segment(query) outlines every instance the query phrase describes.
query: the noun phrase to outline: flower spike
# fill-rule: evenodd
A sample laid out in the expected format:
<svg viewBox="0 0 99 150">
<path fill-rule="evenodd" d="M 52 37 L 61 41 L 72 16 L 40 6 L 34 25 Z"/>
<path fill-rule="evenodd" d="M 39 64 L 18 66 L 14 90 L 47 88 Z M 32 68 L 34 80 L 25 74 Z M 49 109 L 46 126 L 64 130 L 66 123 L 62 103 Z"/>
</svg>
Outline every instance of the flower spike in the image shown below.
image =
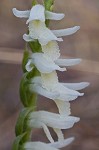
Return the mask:
<svg viewBox="0 0 99 150">
<path fill-rule="evenodd" d="M 77 91 L 86 88 L 89 84 L 88 82 L 72 83 L 67 83 L 59 82 L 57 71 L 67 71 L 67 67 L 73 66 L 79 64 L 82 60 L 79 58 L 73 59 L 69 59 L 61 58 L 60 50 L 57 42 L 61 42 L 64 40 L 60 37 L 71 35 L 77 32 L 80 28 L 80 26 L 76 26 L 69 28 L 65 29 L 53 30 L 49 30 L 48 25 L 50 20 L 55 20 L 57 21 L 63 19 L 65 15 L 63 13 L 59 13 L 51 12 L 55 0 L 44 0 L 44 5 L 39 4 L 34 0 L 32 6 L 31 10 L 21 11 L 14 8 L 12 10 L 14 15 L 19 18 L 26 18 L 26 24 L 28 24 L 28 34 L 23 34 L 23 38 L 27 43 L 27 49 L 24 53 L 24 57 L 22 62 L 22 66 L 24 74 L 20 84 L 20 97 L 23 104 L 25 108 L 21 112 L 18 119 L 16 126 L 16 139 L 14 143 L 13 150 L 31 150 L 57 150 L 70 144 L 74 139 L 74 137 L 69 137 L 71 138 L 64 139 L 64 135 L 61 129 L 69 129 L 73 127 L 75 123 L 77 123 L 80 119 L 79 117 L 71 116 L 71 112 L 70 101 L 76 100 L 79 96 L 83 96 L 85 94 Z M 44 110 L 36 110 L 36 102 L 38 94 L 47 98 L 54 101 L 58 109 L 58 113 L 49 112 Z M 30 135 L 34 128 L 42 128 L 46 136 L 50 143 L 36 142 L 30 142 Z M 50 126 L 53 130 L 57 136 L 58 141 L 55 141 L 49 129 Z"/>
</svg>

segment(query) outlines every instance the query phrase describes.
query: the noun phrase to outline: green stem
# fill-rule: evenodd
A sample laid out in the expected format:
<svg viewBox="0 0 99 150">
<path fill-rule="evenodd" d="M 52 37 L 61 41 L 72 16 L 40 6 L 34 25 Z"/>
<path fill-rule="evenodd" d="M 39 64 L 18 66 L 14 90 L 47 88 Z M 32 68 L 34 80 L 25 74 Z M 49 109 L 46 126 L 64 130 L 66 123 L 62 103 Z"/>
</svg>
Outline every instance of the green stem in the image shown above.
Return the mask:
<svg viewBox="0 0 99 150">
<path fill-rule="evenodd" d="M 44 2 L 45 10 L 52 11 L 53 11 L 53 7 L 54 3 L 55 0 L 43 0 Z M 45 21 L 47 28 L 49 26 L 50 20 L 46 20 L 46 23 Z"/>
</svg>

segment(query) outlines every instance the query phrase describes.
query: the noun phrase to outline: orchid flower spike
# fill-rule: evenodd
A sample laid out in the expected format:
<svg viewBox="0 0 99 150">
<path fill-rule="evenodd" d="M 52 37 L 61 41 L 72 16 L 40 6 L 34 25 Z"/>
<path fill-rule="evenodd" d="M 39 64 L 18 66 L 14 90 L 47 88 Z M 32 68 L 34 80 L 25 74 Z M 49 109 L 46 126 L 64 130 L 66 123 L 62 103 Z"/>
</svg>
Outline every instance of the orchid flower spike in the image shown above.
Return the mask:
<svg viewBox="0 0 99 150">
<path fill-rule="evenodd" d="M 23 150 L 58 150 L 63 147 L 68 145 L 74 140 L 74 136 L 65 140 L 63 134 L 62 129 L 67 129 L 72 128 L 74 124 L 81 119 L 78 117 L 71 116 L 70 101 L 72 101 L 79 97 L 85 95 L 77 90 L 82 90 L 90 84 L 88 82 L 72 83 L 65 83 L 59 82 L 56 70 L 57 71 L 66 71 L 68 67 L 73 66 L 78 64 L 82 61 L 80 58 L 72 59 L 62 59 L 60 56 L 60 50 L 57 41 L 63 41 L 62 37 L 65 36 L 71 35 L 77 32 L 80 28 L 80 26 L 75 26 L 67 29 L 51 30 L 47 27 L 46 23 L 46 19 L 51 20 L 60 20 L 64 18 L 64 14 L 60 13 L 56 13 L 45 10 L 44 5 L 36 4 L 29 10 L 24 11 L 20 11 L 13 7 L 13 13 L 16 17 L 23 18 L 27 18 L 26 24 L 28 24 L 28 34 L 23 34 L 23 39 L 27 42 L 32 42 L 28 44 L 31 49 L 31 55 L 28 50 L 28 56 L 24 56 L 23 65 L 27 78 L 22 78 L 20 89 L 20 93 L 22 101 L 24 106 L 29 108 L 23 110 L 19 118 L 17 126 L 18 127 L 25 124 L 26 129 L 22 128 L 22 135 L 20 134 L 21 130 L 15 131 L 18 132 L 17 144 L 15 145 Z M 19 142 L 24 136 L 24 131 L 27 135 L 27 131 L 29 128 L 29 131 L 34 128 L 43 128 L 44 132 L 50 143 L 34 142 Z M 33 108 L 36 102 L 37 94 L 41 95 L 55 102 L 58 109 L 59 114 L 46 111 L 42 110 L 38 111 L 34 111 Z M 57 135 L 58 141 L 54 141 L 54 140 L 50 132 L 49 127 L 51 127 Z M 32 96 L 33 103 L 29 101 Z M 34 49 L 35 46 L 35 51 Z"/>
</svg>

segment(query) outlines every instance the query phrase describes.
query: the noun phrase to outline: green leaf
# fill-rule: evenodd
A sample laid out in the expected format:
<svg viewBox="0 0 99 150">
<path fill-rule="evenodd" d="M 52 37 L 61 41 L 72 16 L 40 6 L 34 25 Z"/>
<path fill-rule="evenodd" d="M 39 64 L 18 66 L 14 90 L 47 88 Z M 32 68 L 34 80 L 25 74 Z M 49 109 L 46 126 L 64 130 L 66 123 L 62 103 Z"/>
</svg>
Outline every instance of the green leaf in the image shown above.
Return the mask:
<svg viewBox="0 0 99 150">
<path fill-rule="evenodd" d="M 25 66 L 26 66 L 29 56 L 29 51 L 25 50 L 24 53 L 22 63 L 22 67 L 24 74 L 26 71 Z"/>
<path fill-rule="evenodd" d="M 28 132 L 25 133 L 24 133 L 21 135 L 17 136 L 13 144 L 12 149 L 13 150 L 20 150 L 20 145 L 27 141 L 28 136 Z"/>
<path fill-rule="evenodd" d="M 34 109 L 29 107 L 30 108 L 25 108 L 20 112 L 16 125 L 15 130 L 16 136 L 18 136 L 24 133 L 25 132 L 27 132 L 24 130 L 28 129 L 26 127 L 26 123 L 28 115 L 30 112 L 34 111 Z M 32 131 L 30 129 L 29 128 L 28 132 Z"/>
</svg>

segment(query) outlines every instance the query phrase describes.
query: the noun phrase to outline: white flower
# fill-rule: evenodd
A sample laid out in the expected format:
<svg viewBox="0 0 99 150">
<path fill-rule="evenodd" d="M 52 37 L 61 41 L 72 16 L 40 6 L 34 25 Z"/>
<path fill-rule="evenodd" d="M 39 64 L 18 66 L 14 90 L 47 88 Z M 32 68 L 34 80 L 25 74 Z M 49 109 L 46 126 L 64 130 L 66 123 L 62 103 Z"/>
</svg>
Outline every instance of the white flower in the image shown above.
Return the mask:
<svg viewBox="0 0 99 150">
<path fill-rule="evenodd" d="M 79 96 L 83 96 L 84 94 L 85 93 L 80 93 L 74 90 L 68 88 L 61 83 L 58 82 L 58 78 L 56 72 L 51 72 L 53 73 L 45 74 L 41 74 L 41 79 L 39 76 L 39 78 L 37 77 L 32 80 L 31 81 L 32 84 L 30 84 L 30 90 L 35 92 L 39 94 L 54 100 L 57 99 L 57 100 L 66 101 L 68 101 L 66 102 L 74 100 Z M 54 95 L 58 96 L 56 97 L 52 96 Z M 48 96 L 47 94 L 48 92 Z"/>
<path fill-rule="evenodd" d="M 32 41 L 38 39 L 41 45 L 46 45 L 48 42 L 53 40 L 62 41 L 62 39 L 61 38 L 57 38 L 53 33 L 53 32 L 46 27 L 45 22 L 45 16 L 46 18 L 46 19 L 59 20 L 63 18 L 64 16 L 64 14 L 57 14 L 52 12 L 46 11 L 45 12 L 45 8 L 41 5 L 38 4 L 38 5 L 33 6 L 31 10 L 25 11 L 20 11 L 15 8 L 13 8 L 13 13 L 16 17 L 25 18 L 30 18 L 27 21 L 28 24 L 29 22 L 29 35 L 25 34 L 23 35 L 23 39 L 29 42 L 30 41 Z"/>
<path fill-rule="evenodd" d="M 31 150 L 29 149 L 34 150 L 60 150 L 56 148 L 61 148 L 67 146 L 73 142 L 74 138 L 75 137 L 70 137 L 72 138 L 68 138 L 64 140 L 52 143 L 48 143 L 36 142 L 27 142 L 22 146 L 23 148 L 23 150 Z"/>
<path fill-rule="evenodd" d="M 60 66 L 72 66 L 80 63 L 81 61 L 81 59 L 62 59 L 58 58 L 60 57 L 60 51 L 58 45 L 56 41 L 52 41 L 50 42 L 46 45 L 42 46 L 42 52 L 44 53 L 35 53 L 30 56 L 30 60 L 29 58 L 27 65 L 26 63 L 26 69 L 27 71 L 31 71 L 33 69 L 33 65 L 35 65 L 38 70 L 42 73 L 50 73 L 55 70 L 64 71 L 67 69 L 65 68 L 60 68 Z"/>
<path fill-rule="evenodd" d="M 70 105 L 69 101 L 74 100 L 79 96 L 83 96 L 83 93 L 80 93 L 74 90 L 80 90 L 88 86 L 89 84 L 88 82 L 74 83 L 59 83 L 57 75 L 55 71 L 49 74 L 41 74 L 41 77 L 36 77 L 32 79 L 31 78 L 30 90 L 37 93 L 50 99 L 54 100 L 54 101 L 56 104 L 58 108 L 60 114 L 63 115 L 67 116 L 71 114 Z"/>
<path fill-rule="evenodd" d="M 28 42 L 31 41 L 33 41 L 37 39 L 41 45 L 46 45 L 48 42 L 53 41 L 62 41 L 62 38 L 58 38 L 58 37 L 63 36 L 70 35 L 74 33 L 78 30 L 79 30 L 80 27 L 78 26 L 76 26 L 72 28 L 57 30 L 52 30 L 52 31 L 47 28 L 45 24 L 45 19 L 60 20 L 64 17 L 64 14 L 59 14 L 47 11 L 46 12 L 44 6 L 38 4 L 38 5 L 33 6 L 31 10 L 24 11 L 20 11 L 15 8 L 13 8 L 13 13 L 16 17 L 23 18 L 28 18 L 27 23 L 29 23 L 29 35 L 25 34 L 23 35 L 23 39 Z"/>
<path fill-rule="evenodd" d="M 28 42 L 29 41 L 31 41 L 38 40 L 41 45 L 45 45 L 49 42 L 53 40 L 56 41 L 56 40 L 59 41 L 63 41 L 62 38 L 58 38 L 54 35 L 52 31 L 46 27 L 45 22 L 42 22 L 38 20 L 34 21 L 36 20 L 32 21 L 29 23 L 29 35 L 24 34 L 23 37 L 24 40 Z"/>
<path fill-rule="evenodd" d="M 67 129 L 73 127 L 74 123 L 78 122 L 79 120 L 79 118 L 78 117 L 68 116 L 64 117 L 66 116 L 62 116 L 58 114 L 45 111 L 38 111 L 36 112 L 32 112 L 29 114 L 28 121 L 28 126 L 32 128 L 43 128 L 45 133 L 47 137 L 50 141 L 50 142 L 54 142 L 54 141 L 49 131 L 48 127 L 49 127 L 53 128 L 56 133 L 57 134 L 59 139 L 63 139 L 61 129 Z"/>
<path fill-rule="evenodd" d="M 31 58 L 33 58 L 29 60 L 26 66 L 26 70 L 29 71 L 31 71 L 33 68 L 33 63 L 35 65 L 38 70 L 42 73 L 49 73 L 55 70 L 63 71 L 67 70 L 64 68 L 60 68 L 57 64 L 53 63 L 55 62 L 53 61 L 49 58 L 47 57 L 42 53 L 35 53 L 31 55 Z"/>
<path fill-rule="evenodd" d="M 15 8 L 13 8 L 13 11 L 12 9 L 14 15 L 17 17 L 22 18 L 30 18 L 27 20 L 27 24 L 28 23 L 33 20 L 40 20 L 44 22 L 46 17 L 46 19 L 55 20 L 62 20 L 60 19 L 64 18 L 64 14 L 60 13 L 56 13 L 48 11 L 46 11 L 43 5 L 38 4 L 34 6 L 33 6 L 31 10 L 21 11 L 20 11 Z"/>
</svg>

